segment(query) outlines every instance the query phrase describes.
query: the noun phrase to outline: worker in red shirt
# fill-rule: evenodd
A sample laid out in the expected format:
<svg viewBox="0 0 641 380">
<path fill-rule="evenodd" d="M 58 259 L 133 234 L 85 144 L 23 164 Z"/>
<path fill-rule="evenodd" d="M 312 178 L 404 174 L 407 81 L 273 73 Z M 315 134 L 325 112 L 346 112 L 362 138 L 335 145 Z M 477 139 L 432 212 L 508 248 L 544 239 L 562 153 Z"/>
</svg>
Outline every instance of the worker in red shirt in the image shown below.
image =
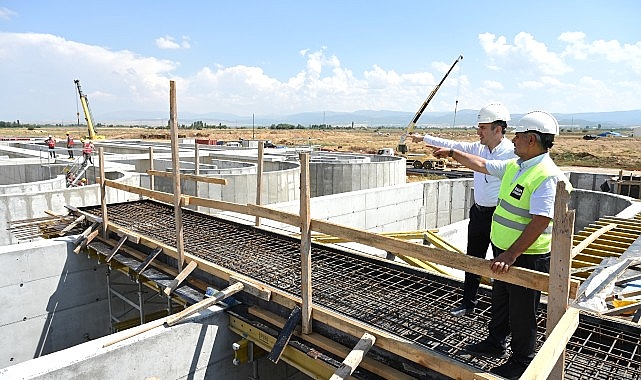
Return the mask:
<svg viewBox="0 0 641 380">
<path fill-rule="evenodd" d="M 83 140 L 82 143 L 82 151 L 84 160 L 83 163 L 85 164 L 89 161 L 93 166 L 92 155 L 94 149 L 94 145 L 91 140 Z"/>
<path fill-rule="evenodd" d="M 55 148 L 56 144 L 56 142 L 55 138 L 51 135 L 49 135 L 47 140 L 45 140 L 49 149 L 49 157 L 56 158 Z"/>
<path fill-rule="evenodd" d="M 68 151 L 69 159 L 73 159 L 74 158 L 74 154 L 73 150 L 74 142 L 73 136 L 69 133 L 71 132 L 67 132 L 66 135 L 66 146 Z"/>
</svg>

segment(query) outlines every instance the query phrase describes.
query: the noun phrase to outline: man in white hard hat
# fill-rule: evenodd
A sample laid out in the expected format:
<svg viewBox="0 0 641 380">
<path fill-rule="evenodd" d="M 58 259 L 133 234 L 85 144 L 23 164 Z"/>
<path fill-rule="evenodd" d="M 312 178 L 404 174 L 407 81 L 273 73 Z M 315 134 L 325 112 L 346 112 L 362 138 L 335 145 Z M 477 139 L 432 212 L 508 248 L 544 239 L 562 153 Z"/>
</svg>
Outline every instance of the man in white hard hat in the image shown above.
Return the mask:
<svg viewBox="0 0 641 380">
<path fill-rule="evenodd" d="M 466 350 L 476 355 L 507 357 L 506 344 L 508 335 L 512 334 L 511 345 L 512 354 L 507 362 L 491 370 L 491 372 L 509 379 L 518 379 L 533 359 L 535 352 L 537 325 L 536 317 L 540 298 L 539 291 L 501 281 L 501 274 L 507 272 L 512 265 L 542 272 L 549 272 L 552 224 L 557 181 L 565 181 L 567 190 L 571 190 L 571 186 L 562 172 L 553 162 L 548 153 L 559 130 L 558 122 L 551 114 L 541 111 L 533 111 L 524 116 L 515 130 L 513 141 L 518 159 L 495 161 L 457 151 L 452 152 L 448 149 L 438 149 L 433 153 L 438 157 L 450 156 L 471 169 L 502 178 L 497 207 L 492 219 L 491 240 L 497 254 L 490 264 L 491 269 L 496 275 L 493 285 L 492 296 L 491 319 L 488 327 L 489 335 L 485 340 L 467 346 Z"/>
<path fill-rule="evenodd" d="M 468 153 L 490 160 L 503 160 L 515 158 L 514 145 L 504 136 L 510 116 L 508 109 L 502 103 L 491 103 L 481 109 L 477 117 L 477 133 L 479 140 L 475 142 L 460 142 L 431 136 L 427 134 L 423 136 L 417 135 L 410 136 L 413 142 L 418 142 L 422 141 L 431 146 L 443 147 Z M 490 245 L 490 229 L 493 213 L 496 207 L 500 183 L 500 179 L 480 172 L 474 172 L 474 202 L 469 211 L 469 220 L 467 234 L 467 254 L 476 257 L 485 259 Z M 477 303 L 477 295 L 480 282 L 480 276 L 472 273 L 465 273 L 462 302 L 449 312 L 455 316 L 461 316 L 472 313 Z"/>
</svg>

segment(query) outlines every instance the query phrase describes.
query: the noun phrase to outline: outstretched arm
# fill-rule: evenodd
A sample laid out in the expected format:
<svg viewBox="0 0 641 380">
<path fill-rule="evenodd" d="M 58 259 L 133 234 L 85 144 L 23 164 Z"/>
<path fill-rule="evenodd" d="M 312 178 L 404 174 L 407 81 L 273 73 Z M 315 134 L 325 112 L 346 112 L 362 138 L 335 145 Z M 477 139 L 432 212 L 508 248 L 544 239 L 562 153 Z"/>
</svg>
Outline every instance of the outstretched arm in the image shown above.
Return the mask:
<svg viewBox="0 0 641 380">
<path fill-rule="evenodd" d="M 434 156 L 438 158 L 442 158 L 451 157 L 460 163 L 468 168 L 481 173 L 490 174 L 486 168 L 485 164 L 487 160 L 485 158 L 453 149 L 449 148 L 440 148 L 433 146 L 427 146 L 432 148 Z"/>
</svg>

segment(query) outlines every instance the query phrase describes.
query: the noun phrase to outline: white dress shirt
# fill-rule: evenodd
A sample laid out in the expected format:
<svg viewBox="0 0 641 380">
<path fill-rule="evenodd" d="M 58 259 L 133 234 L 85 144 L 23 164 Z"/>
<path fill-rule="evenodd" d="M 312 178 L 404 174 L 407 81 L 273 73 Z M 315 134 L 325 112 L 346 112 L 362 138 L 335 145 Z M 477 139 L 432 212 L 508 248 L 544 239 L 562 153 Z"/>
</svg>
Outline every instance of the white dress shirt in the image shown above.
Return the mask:
<svg viewBox="0 0 641 380">
<path fill-rule="evenodd" d="M 428 144 L 441 147 L 451 148 L 478 156 L 482 157 L 488 160 L 506 160 L 518 157 L 514 153 L 514 144 L 504 136 L 498 145 L 492 150 L 478 141 L 474 142 L 461 142 L 425 135 L 423 141 Z M 495 207 L 497 204 L 498 195 L 501 182 L 500 178 L 474 171 L 474 200 L 478 205 L 486 207 Z"/>
</svg>

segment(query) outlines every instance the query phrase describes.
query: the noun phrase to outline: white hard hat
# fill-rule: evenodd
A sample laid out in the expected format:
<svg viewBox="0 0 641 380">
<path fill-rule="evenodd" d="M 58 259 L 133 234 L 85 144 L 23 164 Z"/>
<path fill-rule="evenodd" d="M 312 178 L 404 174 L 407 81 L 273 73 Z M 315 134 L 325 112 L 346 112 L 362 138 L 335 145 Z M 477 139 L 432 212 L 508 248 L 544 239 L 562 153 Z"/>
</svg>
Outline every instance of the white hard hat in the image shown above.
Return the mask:
<svg viewBox="0 0 641 380">
<path fill-rule="evenodd" d="M 510 114 L 507 108 L 503 104 L 499 103 L 492 103 L 482 108 L 479 112 L 477 118 L 477 123 L 490 123 L 501 120 L 506 122 L 510 121 Z"/>
<path fill-rule="evenodd" d="M 50 138 L 53 136 L 51 135 L 47 136 Z"/>
<path fill-rule="evenodd" d="M 536 131 L 542 133 L 557 135 L 559 134 L 559 126 L 558 122 L 554 116 L 544 111 L 533 111 L 528 113 L 519 121 L 519 125 L 514 130 L 515 133 L 531 131 Z"/>
</svg>

